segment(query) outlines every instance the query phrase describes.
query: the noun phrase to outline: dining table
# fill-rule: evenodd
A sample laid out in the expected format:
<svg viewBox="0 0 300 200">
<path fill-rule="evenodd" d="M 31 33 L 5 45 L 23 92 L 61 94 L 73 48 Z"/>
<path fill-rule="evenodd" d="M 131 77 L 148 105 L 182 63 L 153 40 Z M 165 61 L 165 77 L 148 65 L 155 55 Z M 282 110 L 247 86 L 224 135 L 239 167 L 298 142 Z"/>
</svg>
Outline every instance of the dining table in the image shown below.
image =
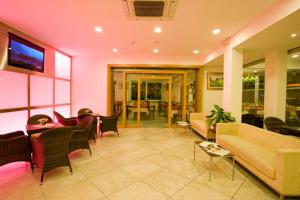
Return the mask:
<svg viewBox="0 0 300 200">
<path fill-rule="evenodd" d="M 56 123 L 52 123 L 40 124 L 27 124 L 26 126 L 26 130 L 29 137 L 31 137 L 32 134 L 43 132 L 43 131 L 54 128 L 63 127 L 63 125 L 57 122 Z"/>
</svg>

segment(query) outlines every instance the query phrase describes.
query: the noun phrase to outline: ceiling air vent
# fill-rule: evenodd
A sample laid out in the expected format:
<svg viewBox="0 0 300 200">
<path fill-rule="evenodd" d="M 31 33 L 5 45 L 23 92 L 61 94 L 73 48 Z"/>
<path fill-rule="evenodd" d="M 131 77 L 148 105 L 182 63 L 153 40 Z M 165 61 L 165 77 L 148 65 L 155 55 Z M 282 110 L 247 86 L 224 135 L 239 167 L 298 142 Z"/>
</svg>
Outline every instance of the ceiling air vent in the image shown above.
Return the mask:
<svg viewBox="0 0 300 200">
<path fill-rule="evenodd" d="M 167 20 L 171 20 L 174 16 L 178 1 L 179 0 L 122 0 L 125 13 L 128 18 L 134 20 L 146 19 Z"/>
</svg>

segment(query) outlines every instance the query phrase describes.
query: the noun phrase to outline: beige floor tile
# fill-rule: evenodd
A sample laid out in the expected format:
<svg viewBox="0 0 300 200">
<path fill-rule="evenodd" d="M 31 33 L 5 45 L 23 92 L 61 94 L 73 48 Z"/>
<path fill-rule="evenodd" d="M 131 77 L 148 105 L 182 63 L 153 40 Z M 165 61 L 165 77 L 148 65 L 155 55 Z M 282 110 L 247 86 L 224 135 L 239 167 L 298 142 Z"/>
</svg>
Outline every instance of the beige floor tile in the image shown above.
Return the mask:
<svg viewBox="0 0 300 200">
<path fill-rule="evenodd" d="M 0 169 L 0 188 L 2 188 L 8 185 L 12 185 L 20 181 L 21 180 L 31 179 L 32 177 L 32 172 L 29 163 L 25 162 L 13 162 L 15 163 L 11 163 L 1 166 Z"/>
<path fill-rule="evenodd" d="M 257 200 L 278 200 L 279 198 L 278 194 L 277 194 L 269 188 L 256 178 L 251 177 L 247 177 L 247 178 L 244 183 L 234 196 L 234 199 L 237 200 L 250 200 L 254 199 Z"/>
<path fill-rule="evenodd" d="M 197 183 L 193 182 L 177 193 L 173 196 L 172 196 L 171 200 L 228 200 L 232 199 L 230 197 L 217 192 L 209 188 Z"/>
<path fill-rule="evenodd" d="M 163 152 L 163 153 L 176 157 L 180 159 L 184 159 L 188 157 L 192 157 L 193 155 L 193 151 L 191 151 L 185 148 L 181 148 L 177 146 L 172 146 L 172 147 L 164 151 Z"/>
<path fill-rule="evenodd" d="M 3 192 L 3 199 L 8 200 L 20 200 L 20 199 L 24 200 L 41 199 L 43 198 L 43 194 L 39 184 L 37 184 L 36 180 L 32 178 L 33 179 L 21 180 L 13 185 L 9 185 L 3 188 L 2 187 L 1 193 Z"/>
<path fill-rule="evenodd" d="M 177 161 L 179 161 L 179 159 L 173 156 L 163 153 L 160 153 L 156 154 L 143 158 L 153 164 L 155 164 L 161 167 L 165 167 Z"/>
<path fill-rule="evenodd" d="M 143 179 L 143 181 L 151 186 L 151 187 L 169 197 L 181 189 L 190 182 L 190 179 L 185 178 L 178 175 L 174 173 L 171 173 L 167 170 L 162 170 L 147 177 Z"/>
<path fill-rule="evenodd" d="M 140 159 L 141 157 L 138 156 L 130 152 L 121 152 L 123 153 L 118 153 L 114 154 L 109 157 L 105 158 L 114 165 L 118 167 L 123 166 L 125 165 L 133 162 Z"/>
<path fill-rule="evenodd" d="M 108 197 L 112 200 L 162 200 L 167 199 L 167 197 L 151 188 L 151 187 L 143 183 L 139 182 L 138 182 L 134 184 L 115 193 Z"/>
<path fill-rule="evenodd" d="M 138 180 L 123 170 L 119 169 L 115 169 L 105 173 L 92 178 L 90 178 L 90 179 L 100 191 L 106 195 L 109 195 L 132 184 Z"/>
<path fill-rule="evenodd" d="M 76 167 L 84 164 L 91 161 L 96 160 L 100 158 L 102 158 L 101 157 L 93 152 L 93 150 L 92 149 L 93 155 L 91 156 L 88 150 L 78 150 L 71 153 L 70 156 L 71 165 Z"/>
<path fill-rule="evenodd" d="M 168 149 L 172 147 L 173 146 L 167 143 L 162 143 L 161 141 L 157 141 L 159 142 L 157 143 L 152 144 L 152 148 L 153 148 L 159 151 L 163 151 Z"/>
<path fill-rule="evenodd" d="M 112 163 L 108 161 L 103 158 L 100 158 L 100 159 L 88 162 L 84 164 L 79 166 L 78 169 L 81 173 L 87 177 L 92 177 L 110 170 L 116 167 L 112 164 Z"/>
<path fill-rule="evenodd" d="M 62 189 L 54 191 L 47 199 L 48 200 L 62 200 L 60 199 L 67 200 L 91 200 L 89 199 L 98 200 L 103 199 L 105 196 L 92 184 L 89 181 L 85 180 L 86 181 L 79 182 L 68 186 Z"/>
<path fill-rule="evenodd" d="M 145 148 L 143 147 L 135 151 L 132 151 L 132 154 L 137 155 L 137 156 L 142 158 L 143 157 L 149 156 L 154 154 L 159 153 L 159 151 L 152 148 Z"/>
<path fill-rule="evenodd" d="M 245 180 L 245 178 L 240 178 L 236 176 L 234 180 L 232 180 L 232 178 L 231 174 L 229 175 L 227 175 L 223 173 L 218 169 L 214 169 L 213 171 L 212 169 L 212 177 L 210 182 L 209 179 L 209 171 L 207 171 L 199 176 L 195 181 L 196 182 L 211 189 L 228 196 L 233 196 L 237 191 L 243 183 Z"/>
<path fill-rule="evenodd" d="M 141 179 L 145 177 L 161 170 L 162 168 L 157 165 L 156 165 L 144 160 L 140 160 L 124 166 L 121 168 L 133 176 L 139 179 Z"/>
<path fill-rule="evenodd" d="M 47 196 L 51 195 L 54 191 L 65 188 L 66 187 L 82 181 L 87 180 L 78 170 L 74 170 L 73 174 L 72 176 L 69 172 L 61 170 L 60 168 L 57 168 L 45 174 L 43 185 L 41 187 L 45 196 Z M 38 177 L 37 184 L 39 184 L 39 180 L 40 174 L 39 172 Z"/>
<path fill-rule="evenodd" d="M 185 159 L 174 163 L 167 167 L 165 168 L 168 170 L 173 173 L 175 173 L 182 176 L 186 178 L 193 179 L 197 177 L 201 174 L 207 170 L 198 164 L 193 162 L 187 159 Z"/>
</svg>

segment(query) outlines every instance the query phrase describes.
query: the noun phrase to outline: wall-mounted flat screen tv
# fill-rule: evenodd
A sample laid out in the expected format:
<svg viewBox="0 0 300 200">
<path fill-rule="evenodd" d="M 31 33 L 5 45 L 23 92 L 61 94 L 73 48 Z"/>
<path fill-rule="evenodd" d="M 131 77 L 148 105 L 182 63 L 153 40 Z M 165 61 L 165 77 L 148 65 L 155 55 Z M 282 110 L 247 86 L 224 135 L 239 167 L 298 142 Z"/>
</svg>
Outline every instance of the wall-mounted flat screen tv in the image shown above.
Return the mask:
<svg viewBox="0 0 300 200">
<path fill-rule="evenodd" d="M 22 38 L 11 33 L 9 33 L 8 57 L 8 65 L 29 70 L 31 70 L 44 73 L 44 55 L 45 49 L 29 41 Z"/>
</svg>

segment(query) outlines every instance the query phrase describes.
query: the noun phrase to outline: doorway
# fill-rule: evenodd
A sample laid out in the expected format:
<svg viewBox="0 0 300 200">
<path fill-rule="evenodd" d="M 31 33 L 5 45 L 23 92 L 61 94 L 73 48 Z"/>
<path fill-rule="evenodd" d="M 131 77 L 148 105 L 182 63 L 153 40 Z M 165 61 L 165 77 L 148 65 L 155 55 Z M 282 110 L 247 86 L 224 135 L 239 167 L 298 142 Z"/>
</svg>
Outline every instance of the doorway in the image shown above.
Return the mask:
<svg viewBox="0 0 300 200">
<path fill-rule="evenodd" d="M 201 75 L 199 76 L 201 72 L 200 68 L 174 69 L 163 68 L 157 69 L 133 69 L 125 67 L 118 67 L 108 71 L 109 75 L 108 84 L 112 86 L 110 91 L 108 90 L 108 113 L 112 113 L 116 109 L 121 107 L 123 112 L 118 122 L 120 127 L 171 127 L 178 121 L 184 121 L 188 120 L 189 112 L 201 111 L 201 99 L 198 90 L 201 89 Z M 109 103 L 113 101 L 113 105 Z"/>
</svg>

